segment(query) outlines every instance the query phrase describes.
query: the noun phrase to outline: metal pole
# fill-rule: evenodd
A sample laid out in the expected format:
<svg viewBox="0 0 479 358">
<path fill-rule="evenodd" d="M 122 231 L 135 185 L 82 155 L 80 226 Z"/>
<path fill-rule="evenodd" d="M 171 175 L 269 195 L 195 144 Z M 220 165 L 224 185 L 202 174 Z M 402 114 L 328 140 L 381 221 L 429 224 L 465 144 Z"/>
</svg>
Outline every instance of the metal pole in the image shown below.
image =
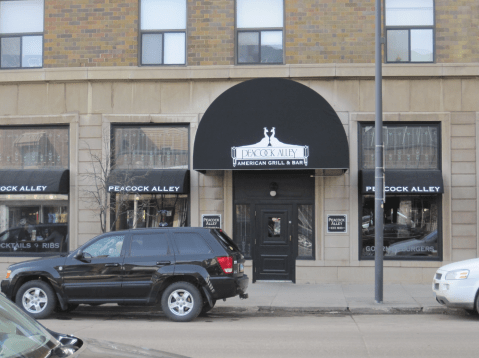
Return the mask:
<svg viewBox="0 0 479 358">
<path fill-rule="evenodd" d="M 382 130 L 383 126 L 382 119 L 382 67 L 381 36 L 381 0 L 376 0 L 375 29 L 375 122 L 375 218 L 374 216 L 375 224 L 375 299 L 376 303 L 383 303 L 383 218 L 384 204 L 383 176 L 384 172 L 383 161 L 383 145 Z"/>
</svg>

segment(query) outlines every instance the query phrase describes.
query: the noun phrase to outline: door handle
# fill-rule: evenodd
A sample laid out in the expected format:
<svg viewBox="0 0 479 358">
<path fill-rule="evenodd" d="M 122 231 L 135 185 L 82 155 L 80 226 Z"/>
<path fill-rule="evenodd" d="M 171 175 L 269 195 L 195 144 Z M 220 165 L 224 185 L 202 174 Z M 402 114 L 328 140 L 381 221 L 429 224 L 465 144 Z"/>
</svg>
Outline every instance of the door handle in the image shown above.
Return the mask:
<svg viewBox="0 0 479 358">
<path fill-rule="evenodd" d="M 156 262 L 156 265 L 160 266 L 164 265 L 168 265 L 172 262 L 168 261 L 160 261 Z"/>
<path fill-rule="evenodd" d="M 118 267 L 119 265 L 119 263 L 109 263 L 105 264 L 105 267 Z"/>
</svg>

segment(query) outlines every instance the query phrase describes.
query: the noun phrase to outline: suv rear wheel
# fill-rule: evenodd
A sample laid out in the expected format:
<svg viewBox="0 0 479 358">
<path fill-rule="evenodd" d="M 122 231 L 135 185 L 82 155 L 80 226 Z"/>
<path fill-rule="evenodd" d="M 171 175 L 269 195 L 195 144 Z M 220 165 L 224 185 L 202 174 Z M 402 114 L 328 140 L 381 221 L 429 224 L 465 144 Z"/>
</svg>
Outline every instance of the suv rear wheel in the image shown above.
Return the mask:
<svg viewBox="0 0 479 358">
<path fill-rule="evenodd" d="M 203 306 L 203 302 L 202 297 L 198 289 L 193 285 L 187 282 L 176 282 L 167 287 L 163 293 L 161 301 L 162 310 L 169 319 L 180 322 L 187 322 L 192 320 L 198 316 Z"/>
<path fill-rule="evenodd" d="M 49 284 L 39 280 L 34 280 L 26 283 L 21 286 L 16 295 L 16 304 L 24 311 L 32 317 L 36 319 L 39 319 L 47 317 L 54 311 L 57 301 L 54 291 Z"/>
</svg>

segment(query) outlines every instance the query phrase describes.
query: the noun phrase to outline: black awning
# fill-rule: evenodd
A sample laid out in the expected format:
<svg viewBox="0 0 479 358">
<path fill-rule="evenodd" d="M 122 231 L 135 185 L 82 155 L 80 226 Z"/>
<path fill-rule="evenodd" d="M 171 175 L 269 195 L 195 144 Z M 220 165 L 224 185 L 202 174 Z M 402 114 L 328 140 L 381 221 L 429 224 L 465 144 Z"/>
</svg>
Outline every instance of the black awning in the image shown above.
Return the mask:
<svg viewBox="0 0 479 358">
<path fill-rule="evenodd" d="M 386 193 L 397 194 L 433 194 L 444 193 L 442 174 L 441 170 L 386 170 L 385 177 L 385 189 Z M 359 182 L 360 188 L 362 194 L 374 194 L 375 176 L 374 170 L 364 170 L 360 172 L 360 178 Z"/>
<path fill-rule="evenodd" d="M 190 192 L 189 177 L 190 179 L 189 170 L 181 170 L 171 169 L 159 170 L 136 169 L 132 170 L 112 170 L 108 182 L 108 192 L 137 193 L 160 194 L 186 194 Z"/>
<path fill-rule="evenodd" d="M 307 169 L 334 169 L 347 170 L 349 166 L 349 151 L 347 137 L 343 126 L 335 111 L 327 101 L 311 88 L 291 80 L 272 78 L 261 78 L 243 82 L 229 89 L 219 96 L 209 107 L 202 118 L 195 137 L 193 160 L 193 168 L 198 171 L 213 170 L 222 170 Z"/>
<path fill-rule="evenodd" d="M 69 170 L 63 169 L 49 169 L 21 170 L 0 170 L 0 194 L 69 194 Z"/>
</svg>

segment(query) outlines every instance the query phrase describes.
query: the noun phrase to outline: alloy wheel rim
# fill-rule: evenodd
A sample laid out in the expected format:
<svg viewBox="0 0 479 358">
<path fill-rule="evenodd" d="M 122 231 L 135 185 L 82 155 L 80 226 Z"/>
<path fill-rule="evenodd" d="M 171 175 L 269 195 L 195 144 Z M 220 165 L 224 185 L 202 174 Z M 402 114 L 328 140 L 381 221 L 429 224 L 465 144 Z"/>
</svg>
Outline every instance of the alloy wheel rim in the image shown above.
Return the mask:
<svg viewBox="0 0 479 358">
<path fill-rule="evenodd" d="M 41 289 L 37 287 L 38 288 L 33 288 L 29 289 L 23 294 L 22 301 L 23 306 L 26 311 L 30 313 L 39 313 L 43 311 L 47 306 L 48 300 L 46 293 Z"/>
<path fill-rule="evenodd" d="M 194 305 L 194 301 L 193 297 L 189 291 L 183 289 L 179 289 L 174 291 L 169 295 L 168 300 L 168 307 L 170 311 L 174 314 L 178 316 L 184 316 L 190 313 Z"/>
</svg>

